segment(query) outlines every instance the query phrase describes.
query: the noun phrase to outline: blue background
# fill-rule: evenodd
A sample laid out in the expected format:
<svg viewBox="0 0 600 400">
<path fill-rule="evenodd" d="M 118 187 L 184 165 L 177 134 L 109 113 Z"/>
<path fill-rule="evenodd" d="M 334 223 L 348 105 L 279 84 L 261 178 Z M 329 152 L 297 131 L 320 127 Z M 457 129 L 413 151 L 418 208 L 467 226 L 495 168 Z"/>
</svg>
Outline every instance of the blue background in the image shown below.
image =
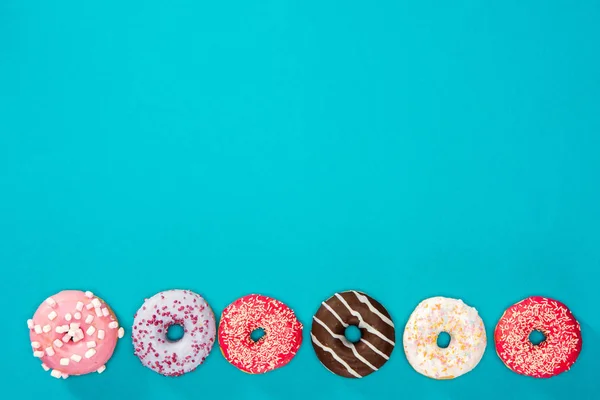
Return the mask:
<svg viewBox="0 0 600 400">
<path fill-rule="evenodd" d="M 600 261 L 600 7 L 596 1 L 395 1 L 377 2 L 339 1 L 150 1 L 56 2 L 4 0 L 0 2 L 0 243 L 1 293 L 5 316 L 1 370 L 3 394 L 20 399 L 163 399 L 167 398 L 372 399 L 382 396 L 429 399 L 534 399 L 593 398 L 599 393 L 600 317 L 597 298 Z M 297 357 L 286 367 L 262 376 L 248 376 L 225 362 L 217 347 L 200 369 L 178 379 L 164 378 L 141 366 L 128 339 L 122 340 L 105 373 L 60 381 L 51 378 L 31 355 L 25 321 L 45 297 L 64 288 L 90 289 L 106 299 L 127 327 L 144 298 L 164 289 L 187 288 L 203 294 L 218 315 L 234 299 L 253 292 L 274 296 L 291 306 L 308 329 L 319 303 L 336 291 L 359 288 L 384 303 L 396 322 L 398 340 L 413 308 L 425 297 L 442 295 L 461 298 L 478 309 L 488 327 L 488 350 L 476 370 L 454 381 L 437 382 L 418 375 L 408 364 L 400 344 L 382 370 L 360 381 L 336 377 L 320 365 L 307 338 Z M 565 301 L 583 325 L 584 351 L 570 372 L 546 381 L 515 375 L 500 362 L 493 349 L 492 329 L 507 306 L 534 293 Z"/>
</svg>

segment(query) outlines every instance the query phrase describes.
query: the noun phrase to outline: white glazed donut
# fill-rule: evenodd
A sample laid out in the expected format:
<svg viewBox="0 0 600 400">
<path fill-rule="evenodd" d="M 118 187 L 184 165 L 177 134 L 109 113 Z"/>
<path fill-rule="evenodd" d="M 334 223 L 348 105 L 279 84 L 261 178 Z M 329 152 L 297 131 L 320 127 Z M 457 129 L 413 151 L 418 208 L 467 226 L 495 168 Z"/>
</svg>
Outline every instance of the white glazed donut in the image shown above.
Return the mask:
<svg viewBox="0 0 600 400">
<path fill-rule="evenodd" d="M 462 300 L 440 297 L 434 297 L 422 301 L 412 313 L 405 328 L 403 339 L 404 350 L 410 364 L 418 372 L 433 379 L 452 379 L 471 371 L 480 362 L 486 347 L 486 334 L 484 324 L 476 309 L 468 306 Z M 451 339 L 448 348 L 440 348 L 437 344 L 437 337 L 442 332 L 447 332 Z"/>
<path fill-rule="evenodd" d="M 193 370 L 203 363 L 213 347 L 216 333 L 215 317 L 208 303 L 198 294 L 185 290 L 171 290 L 158 293 L 147 300 L 134 316 L 134 324 L 132 330 L 132 335 L 135 353 L 139 357 L 142 364 L 160 374 L 167 376 L 179 376 Z M 173 342 L 167 338 L 167 329 L 173 325 L 181 325 L 184 331 L 183 337 L 179 340 Z"/>
</svg>

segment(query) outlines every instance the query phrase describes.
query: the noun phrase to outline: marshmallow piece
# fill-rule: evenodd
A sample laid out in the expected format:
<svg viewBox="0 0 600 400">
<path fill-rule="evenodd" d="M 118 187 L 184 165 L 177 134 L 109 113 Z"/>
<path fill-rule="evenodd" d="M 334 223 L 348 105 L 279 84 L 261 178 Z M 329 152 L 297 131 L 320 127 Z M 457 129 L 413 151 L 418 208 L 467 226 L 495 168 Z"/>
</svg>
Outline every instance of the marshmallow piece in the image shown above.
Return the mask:
<svg viewBox="0 0 600 400">
<path fill-rule="evenodd" d="M 86 306 L 87 311 L 88 310 L 92 310 L 90 309 L 94 308 L 92 303 L 88 303 Z"/>
<path fill-rule="evenodd" d="M 35 324 L 34 329 L 37 334 L 42 334 L 43 330 L 42 332 L 42 327 L 40 325 L 36 325 Z"/>
<path fill-rule="evenodd" d="M 65 316 L 65 320 L 67 321 L 71 321 L 72 317 L 73 316 L 69 313 L 66 313 Z"/>
<path fill-rule="evenodd" d="M 69 363 L 70 359 L 68 358 L 61 358 L 60 361 L 60 365 L 66 366 L 70 364 Z"/>
<path fill-rule="evenodd" d="M 76 330 L 80 328 L 80 323 L 70 323 L 69 327 L 71 331 L 72 330 Z"/>
<path fill-rule="evenodd" d="M 32 319 L 28 319 L 27 321 L 27 325 L 29 329 L 33 329 L 34 328 L 34 324 Z"/>
<path fill-rule="evenodd" d="M 51 297 L 50 297 L 45 300 L 45 303 L 54 308 L 56 305 L 56 301 Z"/>
<path fill-rule="evenodd" d="M 80 355 L 76 354 L 72 354 L 70 358 L 75 362 L 80 362 L 82 358 Z"/>
<path fill-rule="evenodd" d="M 85 294 L 85 296 L 91 299 L 92 297 L 93 299 L 93 293 L 90 291 L 86 291 Z"/>
<path fill-rule="evenodd" d="M 31 342 L 31 344 L 32 348 L 36 349 L 41 347 L 41 344 L 39 342 L 33 341 L 35 342 Z"/>
<path fill-rule="evenodd" d="M 48 317 L 51 321 L 53 320 L 57 317 L 57 313 L 54 311 L 52 311 L 49 315 L 48 313 Z"/>
<path fill-rule="evenodd" d="M 76 305 L 76 311 L 82 312 L 81 311 L 83 310 L 84 304 L 83 302 L 79 301 L 78 301 Z"/>
<path fill-rule="evenodd" d="M 55 352 L 53 348 L 51 347 L 47 347 L 45 350 L 46 354 L 49 356 L 54 356 L 55 354 Z"/>
<path fill-rule="evenodd" d="M 96 354 L 96 350 L 93 348 L 91 348 L 87 350 L 85 354 L 84 353 L 85 358 L 90 358 Z"/>
<path fill-rule="evenodd" d="M 88 341 L 86 344 L 88 348 L 95 348 L 96 346 L 96 342 L 94 341 Z"/>
<path fill-rule="evenodd" d="M 62 375 L 60 371 L 54 369 L 54 370 L 51 371 L 51 376 L 55 378 L 61 378 L 61 374 Z"/>
<path fill-rule="evenodd" d="M 103 316 L 101 309 L 97 307 L 94 308 L 96 316 L 101 317 Z"/>
<path fill-rule="evenodd" d="M 94 318 L 94 316 L 90 314 L 86 317 L 85 322 L 87 324 L 91 324 L 93 322 Z"/>
<path fill-rule="evenodd" d="M 124 337 L 124 328 L 122 327 L 121 326 L 118 330 L 118 337 L 119 339 Z"/>
<path fill-rule="evenodd" d="M 82 316 L 80 312 L 76 312 L 74 315 L 74 317 L 76 320 L 80 320 Z"/>
<path fill-rule="evenodd" d="M 95 308 L 101 308 L 101 303 L 98 298 L 94 298 L 93 300 L 92 298 L 92 303 Z"/>
<path fill-rule="evenodd" d="M 51 329 L 51 325 L 44 325 L 42 329 L 43 332 L 46 333 L 50 332 L 52 328 Z"/>
<path fill-rule="evenodd" d="M 53 343 L 54 346 L 58 348 L 62 347 L 63 346 L 63 342 L 61 340 L 57 339 L 55 339 Z"/>
<path fill-rule="evenodd" d="M 40 358 L 44 356 L 44 352 L 42 351 L 34 351 L 33 355 L 35 356 L 33 357 Z"/>
<path fill-rule="evenodd" d="M 118 323 L 115 321 L 111 321 L 113 322 L 110 322 L 108 326 L 110 329 L 114 329 L 118 328 Z"/>
<path fill-rule="evenodd" d="M 105 334 L 104 330 L 98 330 L 97 337 L 100 340 L 104 339 L 105 335 Z"/>
<path fill-rule="evenodd" d="M 108 310 L 105 306 L 103 309 L 102 307 L 102 313 L 104 317 L 108 317 L 110 315 Z"/>
<path fill-rule="evenodd" d="M 42 368 L 46 371 L 48 371 L 51 369 L 44 363 L 41 364 Z"/>
<path fill-rule="evenodd" d="M 86 331 L 87 334 L 91 336 L 96 330 L 94 326 L 89 326 L 87 330 Z"/>
<path fill-rule="evenodd" d="M 62 379 L 66 379 L 70 376 L 68 374 L 62 373 L 61 374 Z"/>
<path fill-rule="evenodd" d="M 100 369 L 99 367 L 97 371 L 100 375 L 102 373 L 106 370 L 106 366 L 105 365 L 101 366 Z"/>
<path fill-rule="evenodd" d="M 68 333 L 67 333 L 62 337 L 62 341 L 65 343 L 69 342 L 71 340 L 72 336 Z"/>
</svg>

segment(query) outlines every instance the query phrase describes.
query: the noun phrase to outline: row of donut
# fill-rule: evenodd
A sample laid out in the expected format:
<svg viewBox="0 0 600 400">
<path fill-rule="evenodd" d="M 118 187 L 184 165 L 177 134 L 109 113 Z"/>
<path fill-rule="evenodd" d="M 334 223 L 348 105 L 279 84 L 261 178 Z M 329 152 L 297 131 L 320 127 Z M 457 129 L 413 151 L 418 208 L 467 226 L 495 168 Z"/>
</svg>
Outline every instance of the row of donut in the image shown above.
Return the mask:
<svg viewBox="0 0 600 400">
<path fill-rule="evenodd" d="M 281 301 L 261 295 L 247 295 L 233 302 L 223 310 L 217 332 L 215 317 L 208 303 L 199 295 L 189 290 L 168 290 L 157 294 L 146 300 L 135 315 L 131 335 L 135 354 L 145 366 L 164 376 L 178 376 L 192 371 L 202 364 L 211 351 L 217 336 L 224 358 L 244 372 L 255 374 L 268 372 L 285 365 L 295 356 L 302 342 L 302 326 L 291 309 Z M 64 290 L 48 298 L 41 304 L 28 324 L 33 355 L 41 360 L 43 368 L 56 378 L 103 372 L 116 347 L 117 342 L 125 333 L 115 314 L 105 301 L 88 291 Z M 323 302 L 313 318 L 310 335 L 314 350 L 321 363 L 334 374 L 350 378 L 361 378 L 378 370 L 389 360 L 396 343 L 395 325 L 385 307 L 367 294 L 352 290 L 335 294 Z M 581 327 L 567 306 L 557 300 L 535 296 L 524 299 L 507 309 L 497 324 L 494 334 L 496 352 L 507 367 L 517 373 L 538 378 L 547 378 L 568 370 L 575 362 L 582 348 Z M 404 329 L 403 346 L 408 362 L 418 372 L 433 379 L 453 379 L 471 371 L 480 361 L 486 348 L 487 338 L 484 324 L 476 309 L 455 298 L 433 297 L 422 301 L 412 313 Z M 176 325 L 183 327 L 183 336 L 178 340 L 170 340 L 167 335 L 169 328 Z M 357 340 L 347 340 L 346 329 L 352 326 L 359 328 L 360 336 Z M 546 337 L 541 343 L 533 344 L 528 337 L 532 331 L 540 331 Z M 444 348 L 437 345 L 438 336 L 444 332 L 450 336 L 450 343 Z M 253 336 L 260 329 L 262 337 Z"/>
</svg>

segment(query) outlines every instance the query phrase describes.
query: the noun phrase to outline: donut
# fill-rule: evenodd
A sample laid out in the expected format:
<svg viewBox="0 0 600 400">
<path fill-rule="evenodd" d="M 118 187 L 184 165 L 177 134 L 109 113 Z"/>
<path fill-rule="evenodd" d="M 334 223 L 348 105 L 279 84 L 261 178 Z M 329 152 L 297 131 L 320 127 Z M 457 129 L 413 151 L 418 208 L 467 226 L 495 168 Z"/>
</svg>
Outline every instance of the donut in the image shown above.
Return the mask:
<svg viewBox="0 0 600 400">
<path fill-rule="evenodd" d="M 433 297 L 422 301 L 412 313 L 406 325 L 403 336 L 403 345 L 408 362 L 420 374 L 435 379 L 452 379 L 460 376 L 474 369 L 480 361 L 485 351 L 487 338 L 484 324 L 476 309 L 465 304 L 462 300 L 442 297 Z M 447 348 L 440 348 L 437 344 L 437 338 L 442 331 L 450 334 L 450 342 Z"/>
<path fill-rule="evenodd" d="M 538 296 L 532 296 L 521 301 L 508 308 L 501 317 L 495 329 L 494 337 L 497 354 L 506 366 L 516 373 L 537 378 L 549 378 L 570 369 L 577 359 L 582 349 L 582 341 L 580 325 L 567 306 L 557 300 Z M 545 340 L 535 346 L 529 339 L 530 332 L 537 330 L 544 334 Z"/>
<path fill-rule="evenodd" d="M 146 300 L 134 316 L 134 321 L 132 329 L 132 337 L 134 348 L 134 353 L 140 360 L 143 365 L 162 375 L 171 377 L 180 376 L 194 370 L 203 363 L 212 349 L 215 340 L 216 326 L 214 314 L 208 303 L 199 294 L 186 290 L 167 290 L 156 294 Z M 183 338 L 172 342 L 167 336 L 168 328 L 176 324 L 183 328 Z"/>
<path fill-rule="evenodd" d="M 302 325 L 297 319 L 293 311 L 283 303 L 273 298 L 256 294 L 251 294 L 238 299 L 225 308 L 222 314 L 218 332 L 219 345 L 226 360 L 239 369 L 247 373 L 254 374 L 265 373 L 284 366 L 291 361 L 296 354 L 302 342 Z M 252 332 L 261 328 L 265 334 L 256 341 L 251 338 Z"/>
<path fill-rule="evenodd" d="M 37 309 L 32 318 L 27 321 L 33 355 L 42 361 L 41 367 L 46 371 L 51 371 L 50 376 L 57 378 L 64 378 L 96 372 L 101 373 L 106 369 L 105 365 L 112 356 L 118 339 L 123 337 L 124 329 L 119 326 L 117 318 L 108 305 L 101 299 L 94 296 L 92 292 L 75 290 L 64 290 L 47 298 Z"/>
<path fill-rule="evenodd" d="M 378 370 L 387 362 L 395 346 L 395 328 L 389 313 L 380 303 L 364 293 L 352 290 L 335 294 L 322 303 L 313 318 L 311 333 L 312 344 L 318 358 L 325 368 L 337 375 L 350 378 L 362 378 Z M 360 330 L 361 335 L 360 340 L 354 343 L 345 338 L 345 329 L 352 325 L 357 326 Z"/>
</svg>

